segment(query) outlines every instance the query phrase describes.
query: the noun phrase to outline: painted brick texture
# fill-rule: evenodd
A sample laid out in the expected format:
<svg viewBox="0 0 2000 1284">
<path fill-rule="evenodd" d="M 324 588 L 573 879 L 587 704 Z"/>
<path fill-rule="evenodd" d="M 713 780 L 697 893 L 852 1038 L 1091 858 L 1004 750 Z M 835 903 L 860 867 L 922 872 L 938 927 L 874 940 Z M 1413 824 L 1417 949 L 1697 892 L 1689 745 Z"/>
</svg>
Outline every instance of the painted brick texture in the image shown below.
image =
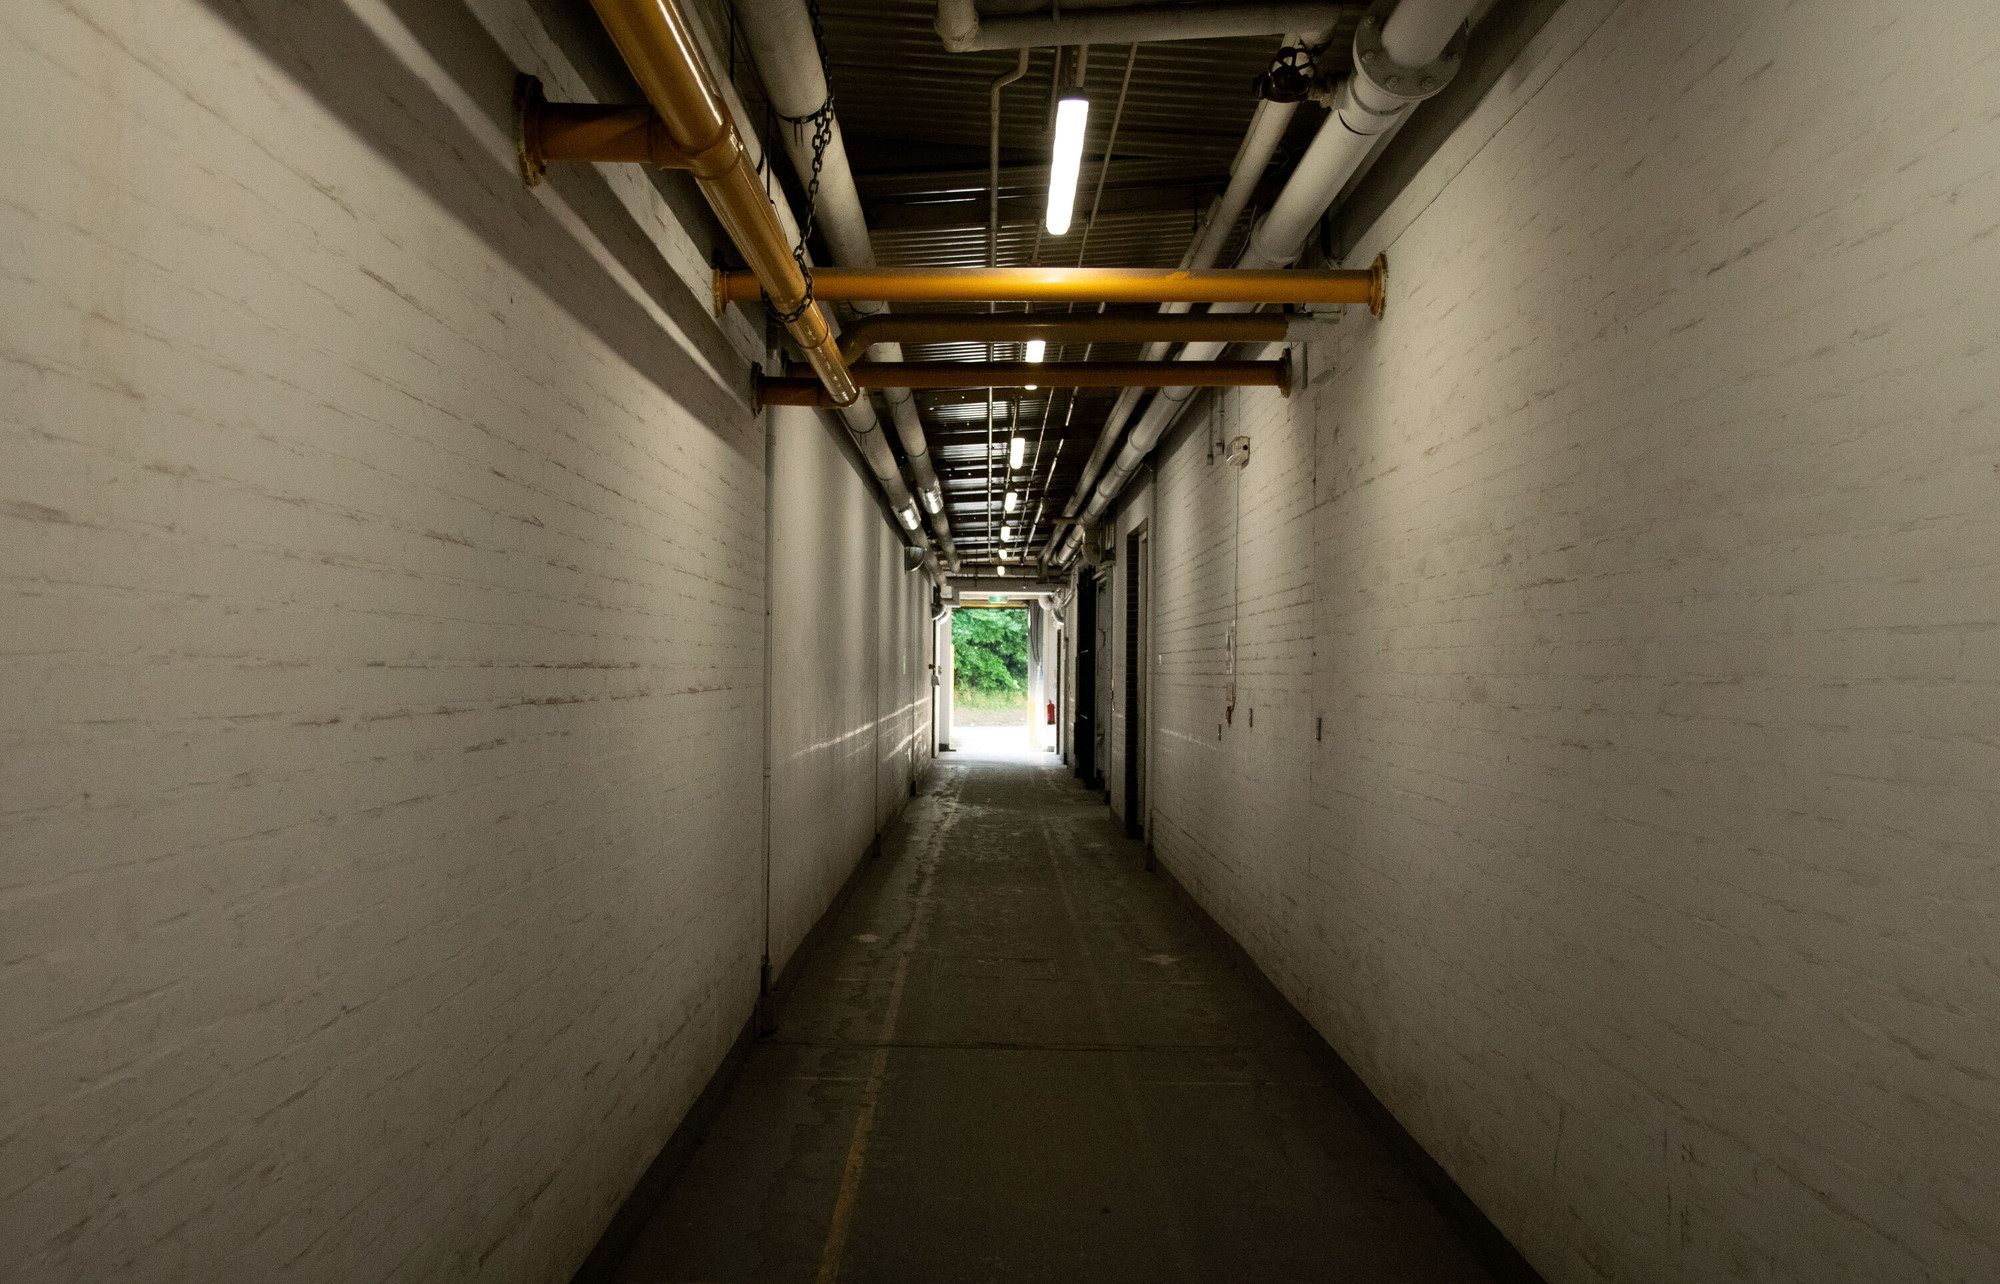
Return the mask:
<svg viewBox="0 0 2000 1284">
<path fill-rule="evenodd" d="M 904 569 L 902 543 L 888 525 L 880 502 L 863 488 L 857 465 L 842 453 L 818 411 L 773 407 L 772 692 L 772 964 L 780 971 L 880 833 L 908 798 L 911 781 L 931 757 L 929 578 Z"/>
<path fill-rule="evenodd" d="M 1570 6 L 1466 129 L 1484 144 L 1445 152 L 1356 257 L 1388 251 L 1394 285 L 1386 318 L 1347 317 L 1305 396 L 1231 398 L 1256 449 L 1243 474 L 1208 464 L 1199 430 L 1163 457 L 1150 501 L 1161 550 L 1154 835 L 1162 858 L 1243 942 L 1414 1133 L 1551 1281 L 1975 1281 L 2000 1277 L 2000 741 L 2000 303 L 2000 39 L 1986 7 L 1628 3 Z M 1238 620 L 1238 724 L 1219 741 L 1222 630 Z"/>
<path fill-rule="evenodd" d="M 524 191 L 499 133 L 511 72 L 458 7 L 405 7 L 460 34 L 429 48 L 384 4 L 25 3 L 0 11 L 0 101 L 11 124 L 0 223 L 0 628 L 6 647 L 0 783 L 0 1276 L 12 1280 L 566 1280 L 749 1016 L 761 947 L 766 495 L 764 430 L 731 387 L 747 362 L 700 306 L 702 258 L 647 183 L 583 170 Z M 921 608 L 885 605 L 867 664 L 912 673 Z M 864 803 L 908 786 L 872 689 L 849 716 L 884 742 Z M 862 567 L 829 569 L 820 593 L 864 592 L 899 555 L 881 528 Z M 868 504 L 852 470 L 822 481 L 838 501 Z M 508 10 L 510 48 L 537 26 L 524 10 Z M 883 705 L 914 722 L 914 697 L 889 688 Z M 825 856 L 852 866 L 871 834 Z"/>
</svg>

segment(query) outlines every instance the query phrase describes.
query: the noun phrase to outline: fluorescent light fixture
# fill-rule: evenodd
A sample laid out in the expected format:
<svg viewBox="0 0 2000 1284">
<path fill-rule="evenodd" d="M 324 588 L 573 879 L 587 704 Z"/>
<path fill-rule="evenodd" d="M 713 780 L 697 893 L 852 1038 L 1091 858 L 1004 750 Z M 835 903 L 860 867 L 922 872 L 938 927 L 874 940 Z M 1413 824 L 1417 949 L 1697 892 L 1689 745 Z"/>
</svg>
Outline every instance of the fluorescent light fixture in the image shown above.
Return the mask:
<svg viewBox="0 0 2000 1284">
<path fill-rule="evenodd" d="M 1033 339 L 1026 342 L 1025 357 L 1026 362 L 1037 363 L 1045 361 L 1046 342 L 1041 339 Z"/>
<path fill-rule="evenodd" d="M 1000 537 L 1002 541 L 1006 541 L 1011 540 L 1012 536 L 1011 526 L 1003 525 L 1000 532 Z"/>
<path fill-rule="evenodd" d="M 1026 440 L 1021 436 L 1014 436 L 1010 442 L 1009 465 L 1011 469 L 1018 469 L 1022 467 L 1025 456 Z"/>
<path fill-rule="evenodd" d="M 1017 506 L 1018 502 L 1018 493 L 1013 491 L 1009 491 L 1005 493 L 1003 504 L 1003 511 L 1009 513 L 1013 512 Z"/>
<path fill-rule="evenodd" d="M 1062 237 L 1068 232 L 1071 222 L 1089 111 L 1089 101 L 1081 89 L 1072 89 L 1065 92 L 1058 104 L 1045 227 L 1049 234 Z"/>
<path fill-rule="evenodd" d="M 998 565 L 995 569 L 997 575 L 1005 577 L 1006 569 L 1004 565 Z"/>
</svg>

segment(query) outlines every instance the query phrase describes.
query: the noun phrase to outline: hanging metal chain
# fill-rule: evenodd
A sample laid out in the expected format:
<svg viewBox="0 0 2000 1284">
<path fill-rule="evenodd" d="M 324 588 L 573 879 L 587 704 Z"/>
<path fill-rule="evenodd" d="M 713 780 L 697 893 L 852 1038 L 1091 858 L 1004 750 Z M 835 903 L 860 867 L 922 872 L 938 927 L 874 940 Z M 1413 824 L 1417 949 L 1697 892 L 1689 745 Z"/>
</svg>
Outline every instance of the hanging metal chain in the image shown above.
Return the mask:
<svg viewBox="0 0 2000 1284">
<path fill-rule="evenodd" d="M 776 113 L 796 130 L 811 124 L 812 158 L 806 193 L 806 214 L 793 256 L 805 280 L 805 294 L 797 308 L 779 319 L 786 325 L 798 320 L 813 304 L 811 271 L 806 259 L 806 247 L 815 225 L 817 201 L 826 153 L 832 141 L 834 122 L 834 94 L 831 80 L 830 63 L 818 0 L 805 0 L 825 89 L 825 97 L 820 106 L 811 112 L 797 116 Z"/>
</svg>

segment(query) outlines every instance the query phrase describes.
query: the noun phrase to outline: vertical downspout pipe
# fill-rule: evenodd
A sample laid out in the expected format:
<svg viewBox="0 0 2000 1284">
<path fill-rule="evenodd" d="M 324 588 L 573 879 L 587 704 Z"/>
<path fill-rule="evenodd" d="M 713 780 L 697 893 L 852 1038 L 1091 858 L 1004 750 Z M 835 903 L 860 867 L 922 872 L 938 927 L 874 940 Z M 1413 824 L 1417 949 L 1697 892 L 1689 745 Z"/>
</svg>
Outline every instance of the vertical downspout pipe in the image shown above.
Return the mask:
<svg viewBox="0 0 2000 1284">
<path fill-rule="evenodd" d="M 737 16 L 772 107 L 784 117 L 799 118 L 815 112 L 827 101 L 829 89 L 818 57 L 818 45 L 803 0 L 738 0 Z M 830 138 L 821 158 L 815 219 L 837 266 L 872 267 L 876 259 L 838 118 L 829 121 Z M 959 565 L 941 490 L 912 392 L 906 388 L 883 391 L 913 480 L 945 559 L 954 570 Z M 811 128 L 787 124 L 780 132 L 787 153 L 802 183 L 810 182 L 815 170 Z M 877 344 L 870 355 L 876 361 L 902 361 L 901 344 Z M 864 315 L 888 311 L 884 303 L 858 302 L 852 306 Z"/>
<path fill-rule="evenodd" d="M 1030 64 L 1031 50 L 1023 47 L 1019 54 L 1017 68 L 993 78 L 990 88 L 989 205 L 986 267 L 997 267 L 997 239 L 999 223 L 999 141 L 1002 90 L 1025 76 Z M 995 532 L 999 524 L 993 510 L 994 388 L 986 388 L 986 481 L 983 505 L 983 544 L 988 560 L 998 564 L 1004 551 L 998 544 Z M 1059 79 L 1061 67 L 1060 49 L 1051 78 Z M 993 358 L 993 346 L 989 342 L 985 354 L 989 364 Z M 989 302 L 988 313 L 997 312 L 997 304 Z"/>
<path fill-rule="evenodd" d="M 771 949 L 773 802 L 775 747 L 774 702 L 775 645 L 774 614 L 775 585 L 771 570 L 775 552 L 775 442 L 777 426 L 772 416 L 765 415 L 765 423 L 764 606 L 762 708 L 762 879 L 762 942 L 758 997 L 755 1010 L 756 1032 L 760 1039 L 776 1032 L 777 1024 Z"/>
<path fill-rule="evenodd" d="M 990 84 L 989 209 L 987 248 L 987 267 L 997 267 L 997 237 L 999 222 L 999 134 L 1001 91 L 1027 74 L 1032 50 L 1024 48 L 1020 51 L 1017 68 L 996 77 Z"/>
<path fill-rule="evenodd" d="M 1379 134 L 1392 127 L 1414 105 L 1444 89 L 1462 61 L 1466 21 L 1475 0 L 1402 0 L 1393 6 L 1379 0 L 1357 28 L 1353 48 L 1354 73 L 1341 83 L 1336 104 L 1270 209 L 1258 223 L 1237 263 L 1238 268 L 1267 269 L 1287 267 L 1297 259 L 1317 222 L 1367 156 Z M 1099 520 L 1145 455 L 1172 426 L 1193 396 L 1193 388 L 1162 388 L 1133 429 L 1117 460 L 1100 480 L 1079 524 L 1068 529 L 1054 559 L 1066 558 L 1080 540 L 1083 526 Z M 1227 345 L 1199 342 L 1185 346 L 1179 360 L 1213 360 Z M 1215 304 L 1210 312 L 1250 311 L 1249 305 Z"/>
</svg>

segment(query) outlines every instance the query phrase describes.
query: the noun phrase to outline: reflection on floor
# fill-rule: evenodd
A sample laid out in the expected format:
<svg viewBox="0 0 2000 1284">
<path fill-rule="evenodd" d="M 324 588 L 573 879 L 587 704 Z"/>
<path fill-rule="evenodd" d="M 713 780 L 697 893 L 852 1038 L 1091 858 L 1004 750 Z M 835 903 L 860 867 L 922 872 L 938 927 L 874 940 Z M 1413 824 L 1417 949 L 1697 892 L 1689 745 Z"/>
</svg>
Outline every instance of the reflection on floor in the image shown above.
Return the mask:
<svg viewBox="0 0 2000 1284">
<path fill-rule="evenodd" d="M 776 1037 L 756 1047 L 721 1117 L 623 1265 L 620 1280 L 934 1284 L 986 1281 L 1449 1282 L 1486 1281 L 1467 1249 L 1316 1072 L 1287 1016 L 1201 929 L 1089 794 L 1048 754 L 981 755 L 967 748 L 936 766 L 787 997 Z"/>
<path fill-rule="evenodd" d="M 957 752 L 975 757 L 1046 755 L 1034 739 L 1034 728 L 1024 722 L 1009 726 L 983 726 L 958 723 L 953 728 L 950 743 Z"/>
</svg>

